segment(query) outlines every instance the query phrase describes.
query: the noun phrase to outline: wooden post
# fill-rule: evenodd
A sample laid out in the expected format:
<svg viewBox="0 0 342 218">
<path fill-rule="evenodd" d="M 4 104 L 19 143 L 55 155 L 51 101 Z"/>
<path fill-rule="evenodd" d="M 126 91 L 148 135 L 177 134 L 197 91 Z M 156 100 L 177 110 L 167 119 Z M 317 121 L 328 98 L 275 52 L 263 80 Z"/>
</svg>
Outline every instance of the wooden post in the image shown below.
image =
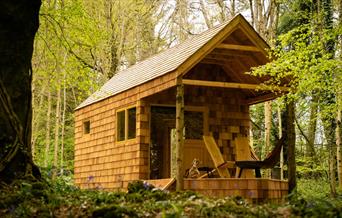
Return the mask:
<svg viewBox="0 0 342 218">
<path fill-rule="evenodd" d="M 177 159 L 176 164 L 177 164 L 176 169 L 176 190 L 178 191 L 182 190 L 184 185 L 183 178 L 183 156 L 184 148 L 183 150 L 184 144 L 183 130 L 184 128 L 184 86 L 182 82 L 182 78 L 178 76 L 177 80 L 177 84 L 176 103 L 176 155 Z"/>
<path fill-rule="evenodd" d="M 177 147 L 176 138 L 176 129 L 172 129 L 170 134 L 171 144 L 171 174 L 171 178 L 176 178 L 177 166 L 177 160 L 176 153 L 177 155 L 176 145 Z"/>
</svg>

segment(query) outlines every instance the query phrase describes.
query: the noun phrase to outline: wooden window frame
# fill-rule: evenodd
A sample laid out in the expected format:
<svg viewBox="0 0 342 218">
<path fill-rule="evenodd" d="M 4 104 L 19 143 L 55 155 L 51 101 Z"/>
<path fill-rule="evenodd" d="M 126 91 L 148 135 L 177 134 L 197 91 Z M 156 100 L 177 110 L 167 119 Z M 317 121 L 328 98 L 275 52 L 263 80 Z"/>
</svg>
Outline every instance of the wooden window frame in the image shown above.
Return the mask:
<svg viewBox="0 0 342 218">
<path fill-rule="evenodd" d="M 128 107 L 127 107 L 116 110 L 116 142 L 119 143 L 125 142 L 129 141 L 134 140 L 137 138 L 137 129 L 136 127 L 135 130 L 135 137 L 133 138 L 128 138 L 128 129 L 129 131 L 128 124 L 129 123 L 128 116 L 128 111 L 133 108 L 135 108 L 136 110 L 135 117 L 136 115 L 136 121 L 135 123 L 137 128 L 137 107 L 136 105 Z M 119 134 L 118 133 L 119 130 L 118 125 L 119 125 L 118 120 L 118 113 L 122 112 L 123 110 L 125 115 L 124 126 L 124 138 L 123 140 L 119 140 L 118 137 Z"/>
</svg>

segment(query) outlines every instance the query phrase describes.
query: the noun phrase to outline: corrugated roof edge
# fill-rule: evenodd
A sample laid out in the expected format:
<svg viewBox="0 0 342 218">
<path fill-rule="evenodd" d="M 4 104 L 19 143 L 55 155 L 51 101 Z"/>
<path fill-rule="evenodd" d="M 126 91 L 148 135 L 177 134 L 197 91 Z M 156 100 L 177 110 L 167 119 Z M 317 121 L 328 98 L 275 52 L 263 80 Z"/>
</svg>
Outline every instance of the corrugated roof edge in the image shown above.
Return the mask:
<svg viewBox="0 0 342 218">
<path fill-rule="evenodd" d="M 237 14 L 236 16 L 231 19 L 205 31 L 199 34 L 190 37 L 186 40 L 185 41 L 170 48 L 162 51 L 149 57 L 148 58 L 133 65 L 121 71 L 120 71 L 116 74 L 110 79 L 98 90 L 92 94 L 84 101 L 78 106 L 75 109 L 75 111 L 85 107 L 104 100 L 108 98 L 116 95 L 143 84 L 152 80 L 156 78 L 152 78 L 149 80 L 141 82 L 143 83 L 138 83 L 133 86 L 130 87 L 114 94 L 108 93 L 108 95 L 104 97 L 99 97 L 99 92 L 103 92 L 102 91 L 101 89 L 115 77 L 124 73 L 137 65 L 144 64 L 142 63 L 147 62 L 152 59 L 170 50 L 170 49 L 175 50 L 180 46 L 183 44 L 193 40 L 200 37 L 208 32 L 213 31 L 216 29 L 221 28 L 216 34 L 211 37 L 211 39 L 221 32 L 231 21 L 239 17 L 242 17 L 244 21 L 245 19 L 241 14 Z M 177 68 L 180 64 L 174 69 L 170 70 L 167 72 L 165 72 L 157 77 L 164 75 L 173 71 Z M 96 94 L 98 97 L 98 99 L 88 102 L 91 98 L 96 98 Z M 209 39 L 202 47 L 210 41 Z M 253 30 L 253 27 L 247 22 L 250 26 Z M 260 36 L 259 37 L 267 44 Z M 199 50 L 201 47 L 197 49 Z M 186 60 L 182 62 L 184 63 Z"/>
</svg>

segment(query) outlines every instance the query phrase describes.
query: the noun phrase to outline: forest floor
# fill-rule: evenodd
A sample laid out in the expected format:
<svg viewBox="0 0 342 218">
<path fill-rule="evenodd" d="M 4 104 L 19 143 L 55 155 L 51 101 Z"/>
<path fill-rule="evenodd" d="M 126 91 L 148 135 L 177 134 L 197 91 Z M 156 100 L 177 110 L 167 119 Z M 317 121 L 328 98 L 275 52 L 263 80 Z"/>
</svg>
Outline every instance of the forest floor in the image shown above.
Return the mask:
<svg viewBox="0 0 342 218">
<path fill-rule="evenodd" d="M 210 198 L 191 192 L 170 193 L 159 190 L 154 190 L 139 183 L 129 186 L 129 193 L 119 192 L 107 192 L 96 190 L 81 190 L 72 185 L 72 181 L 70 177 L 60 177 L 52 183 L 49 179 L 43 182 L 38 182 L 18 181 L 10 186 L 2 184 L 0 191 L 0 217 L 326 217 L 342 217 L 342 195 L 332 198 L 328 197 L 328 192 L 324 181 L 304 180 L 300 183 L 297 194 L 291 197 L 291 200 L 278 205 L 272 204 L 253 205 L 238 197 L 232 198 Z"/>
</svg>

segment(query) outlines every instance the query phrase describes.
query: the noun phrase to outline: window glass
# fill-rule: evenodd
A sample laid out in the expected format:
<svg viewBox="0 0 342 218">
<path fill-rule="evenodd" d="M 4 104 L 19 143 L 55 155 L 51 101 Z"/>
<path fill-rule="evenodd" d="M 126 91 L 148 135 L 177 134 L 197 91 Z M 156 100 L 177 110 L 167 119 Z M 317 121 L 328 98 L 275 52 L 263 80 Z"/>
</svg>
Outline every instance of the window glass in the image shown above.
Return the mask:
<svg viewBox="0 0 342 218">
<path fill-rule="evenodd" d="M 121 141 L 125 140 L 125 111 L 121 111 L 117 113 L 117 141 Z"/>
<path fill-rule="evenodd" d="M 135 138 L 136 136 L 136 108 L 134 107 L 135 108 L 131 108 L 127 110 L 128 116 L 128 134 L 127 138 L 130 139 Z"/>
<path fill-rule="evenodd" d="M 85 121 L 83 127 L 84 125 L 84 134 L 89 134 L 90 132 L 90 121 Z"/>
<path fill-rule="evenodd" d="M 184 113 L 185 134 L 185 138 L 188 139 L 202 139 L 203 133 L 203 114 L 202 112 L 186 111 Z"/>
</svg>

